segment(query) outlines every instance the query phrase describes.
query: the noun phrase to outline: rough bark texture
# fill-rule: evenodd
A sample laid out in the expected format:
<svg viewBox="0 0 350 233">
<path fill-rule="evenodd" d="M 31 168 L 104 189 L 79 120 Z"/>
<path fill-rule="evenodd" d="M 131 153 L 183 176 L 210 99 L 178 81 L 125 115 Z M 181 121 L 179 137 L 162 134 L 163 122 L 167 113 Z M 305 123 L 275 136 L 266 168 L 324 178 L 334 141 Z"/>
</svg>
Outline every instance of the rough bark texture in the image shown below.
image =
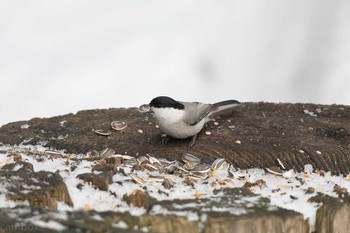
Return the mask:
<svg viewBox="0 0 350 233">
<path fill-rule="evenodd" d="M 274 233 L 305 233 L 309 232 L 309 228 L 303 217 L 296 213 L 289 212 L 287 216 L 283 214 L 283 210 L 277 213 L 265 212 L 265 214 L 255 216 L 239 217 L 233 217 L 229 218 L 225 217 L 213 217 L 209 216 L 205 230 L 205 233 L 228 233 L 232 232 L 257 233 L 267 233 L 265 232 Z"/>
<path fill-rule="evenodd" d="M 271 207 L 268 199 L 260 197 L 252 193 L 247 188 L 223 189 L 224 195 L 216 200 L 208 199 L 202 199 L 200 203 L 196 200 L 184 200 L 162 201 L 155 203 L 166 210 L 174 213 L 188 211 L 193 214 L 198 215 L 198 219 L 189 219 L 188 217 L 170 213 L 165 215 L 158 214 L 156 215 L 148 214 L 138 217 L 132 216 L 127 213 L 85 211 L 76 211 L 69 213 L 65 218 L 50 211 L 38 211 L 28 209 L 28 207 L 19 207 L 12 209 L 0 209 L 0 226 L 6 226 L 9 230 L 4 232 L 30 232 L 29 227 L 36 232 L 45 232 L 45 228 L 37 226 L 29 226 L 25 219 L 29 217 L 39 219 L 45 222 L 51 221 L 58 222 L 67 228 L 61 232 L 89 232 L 93 233 L 112 232 L 143 232 L 146 228 L 148 232 L 159 233 L 198 233 L 202 232 L 209 233 L 213 232 L 260 233 L 264 232 L 307 233 L 309 229 L 308 225 L 301 214 L 293 211 L 275 207 Z M 241 214 L 232 214 L 220 211 L 210 210 L 212 206 L 219 206 L 234 207 L 242 210 Z M 247 203 L 239 202 L 246 197 L 257 197 L 256 201 Z M 121 220 L 126 224 L 126 228 L 121 228 L 117 225 Z M 18 227 L 23 225 L 23 229 Z M 50 232 L 59 232 L 57 231 L 47 231 Z M 180 206 L 188 206 L 183 208 Z"/>
<path fill-rule="evenodd" d="M 62 178 L 59 174 L 44 171 L 34 172 L 32 164 L 24 162 L 17 163 L 9 164 L 3 166 L 0 171 L 0 183 L 5 184 L 9 192 L 10 193 L 6 194 L 7 199 L 18 201 L 28 201 L 32 207 L 35 207 L 53 210 L 57 209 L 57 202 L 62 201 L 68 205 L 73 206 L 71 199 L 66 186 Z M 15 166 L 21 166 L 21 169 L 15 170 Z"/>
<path fill-rule="evenodd" d="M 237 167 L 243 168 L 276 166 L 278 157 L 288 169 L 294 168 L 300 172 L 305 164 L 312 164 L 314 168 L 332 172 L 336 174 L 346 174 L 350 172 L 350 107 L 338 105 L 290 104 L 257 103 L 246 103 L 227 112 L 227 116 L 216 119 L 219 125 L 209 122 L 198 136 L 197 144 L 193 148 L 187 149 L 188 140 L 172 140 L 165 146 L 160 145 L 161 132 L 155 125 L 154 119 L 147 113 L 141 113 L 135 108 L 125 109 L 91 110 L 81 111 L 76 114 L 71 114 L 44 119 L 35 118 L 29 121 L 16 122 L 5 125 L 0 128 L 0 142 L 12 144 L 36 144 L 42 142 L 47 142 L 46 146 L 67 150 L 68 152 L 83 153 L 94 150 L 100 151 L 107 147 L 113 148 L 119 153 L 137 155 L 149 153 L 155 155 L 174 159 L 179 157 L 185 152 L 190 152 L 197 156 L 209 161 L 219 157 L 223 157 L 230 161 Z M 111 130 L 110 123 L 117 120 L 126 122 L 128 126 L 122 131 Z M 94 133 L 91 129 L 101 129 L 112 133 L 107 137 Z M 25 124 L 29 124 L 29 128 L 20 127 Z M 316 116 L 311 116 L 313 111 Z M 206 131 L 211 132 L 208 136 Z"/>
<path fill-rule="evenodd" d="M 323 205 L 317 210 L 316 221 L 316 232 L 319 233 L 337 232 L 338 233 L 346 233 L 350 232 L 350 205 L 349 207 L 350 200 L 350 196 L 348 192 L 344 193 L 346 194 L 339 195 L 339 199 L 323 194 L 319 194 L 309 200 L 312 202 L 317 202 Z"/>
<path fill-rule="evenodd" d="M 279 158 L 287 169 L 302 170 L 305 164 L 312 164 L 315 169 L 330 171 L 336 174 L 348 174 L 350 170 L 350 107 L 337 105 L 250 103 L 246 103 L 228 112 L 226 116 L 216 119 L 217 123 L 209 122 L 198 136 L 197 144 L 192 148 L 187 148 L 188 140 L 173 140 L 163 147 L 160 143 L 161 133 L 150 114 L 140 113 L 136 108 L 124 109 L 88 110 L 66 115 L 43 119 L 36 118 L 28 121 L 10 123 L 0 128 L 0 142 L 7 144 L 44 144 L 48 147 L 67 150 L 72 153 L 85 153 L 95 151 L 101 151 L 107 147 L 115 149 L 119 154 L 142 155 L 147 153 L 171 159 L 179 159 L 184 152 L 189 152 L 209 162 L 219 157 L 229 160 L 235 167 L 242 168 L 259 167 L 263 168 L 277 166 Z M 142 232 L 140 228 L 145 227 L 152 232 L 309 232 L 309 226 L 300 213 L 270 206 L 269 199 L 261 198 L 253 205 L 236 206 L 247 212 L 236 216 L 229 213 L 218 213 L 214 211 L 203 213 L 200 205 L 193 209 L 187 209 L 198 214 L 199 220 L 189 221 L 187 217 L 171 215 L 148 215 L 137 217 L 122 213 L 106 212 L 97 213 L 93 211 L 84 212 L 76 211 L 70 212 L 67 219 L 59 219 L 50 211 L 41 209 L 56 209 L 56 199 L 72 204 L 68 193 L 62 195 L 52 187 L 60 187 L 63 192 L 62 178 L 53 173 L 43 172 L 34 172 L 30 164 L 24 162 L 19 170 L 13 171 L 15 165 L 5 165 L 0 171 L 0 181 L 10 183 L 18 193 L 7 198 L 19 200 L 28 200 L 37 211 L 23 207 L 0 209 L 0 232 L 30 232 L 32 225 L 23 219 L 40 215 L 42 221 L 57 221 L 67 228 L 62 232 Z M 340 186 L 338 198 L 322 198 L 316 201 L 323 203 L 317 213 L 316 232 L 349 232 L 350 216 L 348 193 L 344 193 Z M 213 206 L 233 206 L 237 197 L 253 195 L 245 188 L 236 189 L 226 190 L 227 194 L 217 202 L 211 201 L 204 202 L 207 209 Z M 8 177 L 17 176 L 22 172 L 30 185 L 30 176 L 51 184 L 29 194 L 23 194 L 22 185 Z M 82 178 L 103 190 L 109 189 L 110 176 L 104 179 L 87 174 Z M 123 131 L 113 131 L 110 126 L 111 121 L 125 121 L 128 125 Z M 190 200 L 155 203 L 171 211 L 175 211 L 172 203 L 177 202 L 180 206 L 192 201 Z M 113 172 L 116 167 L 112 164 L 94 166 L 95 171 Z M 128 225 L 128 229 L 119 229 L 115 224 L 122 220 Z M 101 136 L 91 130 L 111 131 L 110 136 Z M 57 232 L 55 231 L 35 226 L 35 232 Z M 103 219 L 96 219 L 96 215 L 100 215 Z M 19 222 L 25 227 L 19 229 Z"/>
</svg>

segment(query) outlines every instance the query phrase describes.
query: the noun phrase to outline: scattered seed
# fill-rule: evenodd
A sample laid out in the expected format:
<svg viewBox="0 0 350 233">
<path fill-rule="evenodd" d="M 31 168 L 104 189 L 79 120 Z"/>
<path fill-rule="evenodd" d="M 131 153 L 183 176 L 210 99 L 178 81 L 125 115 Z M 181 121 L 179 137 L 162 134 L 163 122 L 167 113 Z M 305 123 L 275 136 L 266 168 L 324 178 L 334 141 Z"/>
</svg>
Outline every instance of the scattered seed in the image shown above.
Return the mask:
<svg viewBox="0 0 350 233">
<path fill-rule="evenodd" d="M 347 174 L 346 178 L 349 182 L 350 180 L 350 172 L 349 174 Z"/>
<path fill-rule="evenodd" d="M 211 168 L 213 171 L 215 175 L 216 170 L 228 170 L 230 166 L 230 165 L 226 160 L 222 158 L 219 158 L 217 159 L 212 163 Z"/>
<path fill-rule="evenodd" d="M 277 188 L 282 189 L 292 189 L 294 188 L 290 185 L 277 185 Z"/>
<path fill-rule="evenodd" d="M 277 160 L 280 166 L 284 169 L 286 169 L 284 165 L 278 157 Z"/>
<path fill-rule="evenodd" d="M 319 176 L 324 177 L 325 175 L 324 171 L 320 170 L 315 170 L 315 173 L 321 175 Z"/>
<path fill-rule="evenodd" d="M 116 156 L 120 156 L 125 160 L 130 160 L 135 159 L 135 157 L 127 155 L 118 155 Z"/>
<path fill-rule="evenodd" d="M 140 110 L 138 111 L 142 113 L 149 112 L 151 108 L 150 108 L 149 104 L 144 104 L 140 106 L 138 110 Z"/>
<path fill-rule="evenodd" d="M 71 154 L 67 154 L 64 156 L 68 159 L 70 159 L 75 158 L 75 155 Z"/>
<path fill-rule="evenodd" d="M 170 179 L 169 178 L 165 178 L 162 184 L 166 189 L 169 189 L 173 187 L 174 186 L 174 182 Z"/>
<path fill-rule="evenodd" d="M 186 174 L 189 174 L 191 172 L 189 171 L 185 168 L 181 166 L 177 166 L 176 168 L 180 171 Z"/>
<path fill-rule="evenodd" d="M 207 173 L 211 170 L 211 166 L 207 164 L 203 163 L 204 164 L 198 164 L 197 167 L 196 165 L 192 171 L 193 172 L 203 173 Z"/>
<path fill-rule="evenodd" d="M 204 133 L 207 135 L 211 135 L 211 132 L 207 131 Z"/>
<path fill-rule="evenodd" d="M 216 182 L 221 185 L 225 185 L 226 183 L 224 179 L 222 178 L 218 178 L 217 177 Z"/>
<path fill-rule="evenodd" d="M 283 173 L 283 177 L 286 178 L 292 178 L 296 177 L 296 174 L 293 169 L 292 169 L 288 171 Z"/>
<path fill-rule="evenodd" d="M 145 181 L 141 178 L 133 174 L 129 174 L 130 177 L 137 183 L 143 186 L 144 184 L 145 186 Z"/>
<path fill-rule="evenodd" d="M 193 172 L 192 170 L 192 176 L 196 178 L 202 179 L 203 180 L 208 178 L 209 176 L 209 172 L 203 173 L 205 172 Z"/>
<path fill-rule="evenodd" d="M 185 163 L 186 164 L 182 167 L 184 168 L 188 171 L 193 170 L 197 164 L 198 163 L 189 162 Z"/>
<path fill-rule="evenodd" d="M 146 156 L 151 164 L 156 164 L 160 166 L 162 166 L 161 162 L 156 158 L 148 154 Z"/>
<path fill-rule="evenodd" d="M 173 164 L 170 165 L 166 167 L 165 168 L 166 171 L 170 174 L 175 173 L 173 172 L 177 169 L 177 165 Z"/>
<path fill-rule="evenodd" d="M 146 179 L 149 181 L 159 182 L 163 182 L 164 181 L 164 177 L 162 176 L 150 176 Z"/>
<path fill-rule="evenodd" d="M 7 165 L 11 163 L 11 157 L 10 157 L 6 159 L 6 163 Z"/>
<path fill-rule="evenodd" d="M 139 129 L 138 131 L 141 135 L 143 132 L 143 130 Z"/>
<path fill-rule="evenodd" d="M 145 156 L 141 156 L 136 159 L 139 164 L 144 163 L 142 162 L 148 161 L 148 158 Z"/>
<path fill-rule="evenodd" d="M 199 158 L 189 153 L 184 153 L 182 156 L 182 161 L 186 163 L 196 163 L 196 165 L 200 163 L 202 161 Z"/>
<path fill-rule="evenodd" d="M 240 140 L 236 140 L 236 144 L 241 144 L 241 141 Z"/>
<path fill-rule="evenodd" d="M 91 205 L 85 204 L 83 208 L 84 210 L 85 211 L 89 211 L 93 209 L 89 206 Z"/>
<path fill-rule="evenodd" d="M 111 134 L 111 132 L 110 131 L 106 132 L 105 132 L 102 130 L 95 130 L 93 129 L 92 131 L 99 135 L 104 136 L 110 136 Z"/>
<path fill-rule="evenodd" d="M 197 193 L 196 191 L 193 195 L 197 198 L 202 197 L 200 196 L 205 195 L 201 193 L 197 191 Z"/>
<path fill-rule="evenodd" d="M 111 148 L 107 148 L 101 152 L 100 155 L 101 158 L 108 158 L 114 155 L 115 151 L 115 150 Z"/>
<path fill-rule="evenodd" d="M 279 168 L 275 167 L 271 167 L 269 168 L 265 168 L 268 172 L 273 174 L 276 175 L 283 176 L 283 173 Z"/>
<path fill-rule="evenodd" d="M 138 164 L 136 160 L 137 159 L 131 159 L 123 161 L 123 166 L 132 168 L 136 165 Z"/>
<path fill-rule="evenodd" d="M 142 163 L 142 166 L 146 169 L 151 171 L 155 171 L 159 170 L 159 167 L 154 164 L 152 164 L 148 161 L 146 161 Z"/>
<path fill-rule="evenodd" d="M 126 128 L 127 126 L 127 124 L 125 122 L 121 121 L 113 121 L 111 124 L 111 128 L 117 131 L 120 131 Z"/>
<path fill-rule="evenodd" d="M 61 155 L 63 154 L 59 151 L 53 150 L 45 150 L 44 153 L 50 155 Z"/>
</svg>

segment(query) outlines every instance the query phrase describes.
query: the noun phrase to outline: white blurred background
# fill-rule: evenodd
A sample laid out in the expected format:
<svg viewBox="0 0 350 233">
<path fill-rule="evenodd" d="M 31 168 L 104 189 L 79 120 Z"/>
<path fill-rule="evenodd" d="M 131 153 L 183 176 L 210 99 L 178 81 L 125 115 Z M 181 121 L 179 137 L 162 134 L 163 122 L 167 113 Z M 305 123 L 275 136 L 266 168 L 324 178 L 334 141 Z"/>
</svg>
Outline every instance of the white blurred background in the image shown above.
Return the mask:
<svg viewBox="0 0 350 233">
<path fill-rule="evenodd" d="M 49 117 L 85 109 L 138 106 L 159 95 L 167 95 L 179 100 L 189 101 L 212 102 L 228 99 L 237 99 L 241 101 L 302 102 L 350 104 L 350 1 L 304 0 L 259 0 L 245 1 L 229 0 L 207 1 L 203 0 L 105 1 L 70 0 L 47 0 L 35 1 L 1 0 L 0 8 L 0 125 L 19 120 L 27 120 L 34 117 Z"/>
</svg>

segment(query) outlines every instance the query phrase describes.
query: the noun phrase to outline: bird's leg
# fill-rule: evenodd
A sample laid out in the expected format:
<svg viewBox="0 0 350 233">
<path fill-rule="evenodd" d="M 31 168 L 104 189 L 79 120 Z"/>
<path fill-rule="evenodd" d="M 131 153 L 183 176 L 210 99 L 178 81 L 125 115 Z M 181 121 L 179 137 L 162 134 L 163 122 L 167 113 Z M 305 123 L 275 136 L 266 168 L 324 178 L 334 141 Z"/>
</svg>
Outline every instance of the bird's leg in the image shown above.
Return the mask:
<svg viewBox="0 0 350 233">
<path fill-rule="evenodd" d="M 197 135 L 196 135 L 192 136 L 192 137 L 188 145 L 188 149 L 189 148 L 193 147 L 196 143 L 196 141 Z"/>
<path fill-rule="evenodd" d="M 171 139 L 167 134 L 166 136 L 162 136 L 161 139 L 161 143 L 163 146 L 167 144 L 170 140 Z"/>
</svg>

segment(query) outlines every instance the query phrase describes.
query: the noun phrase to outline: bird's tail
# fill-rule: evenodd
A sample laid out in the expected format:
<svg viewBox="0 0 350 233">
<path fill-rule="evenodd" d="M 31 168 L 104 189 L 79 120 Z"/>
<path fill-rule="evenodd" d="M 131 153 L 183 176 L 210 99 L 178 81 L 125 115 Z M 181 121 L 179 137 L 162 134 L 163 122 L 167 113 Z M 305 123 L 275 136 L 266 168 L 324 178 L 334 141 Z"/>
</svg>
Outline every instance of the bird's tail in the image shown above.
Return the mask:
<svg viewBox="0 0 350 233">
<path fill-rule="evenodd" d="M 241 105 L 241 103 L 239 101 L 235 100 L 228 100 L 219 102 L 213 104 L 214 108 L 214 109 L 211 113 L 210 115 L 212 115 L 214 114 L 222 111 L 228 109 Z"/>
</svg>

